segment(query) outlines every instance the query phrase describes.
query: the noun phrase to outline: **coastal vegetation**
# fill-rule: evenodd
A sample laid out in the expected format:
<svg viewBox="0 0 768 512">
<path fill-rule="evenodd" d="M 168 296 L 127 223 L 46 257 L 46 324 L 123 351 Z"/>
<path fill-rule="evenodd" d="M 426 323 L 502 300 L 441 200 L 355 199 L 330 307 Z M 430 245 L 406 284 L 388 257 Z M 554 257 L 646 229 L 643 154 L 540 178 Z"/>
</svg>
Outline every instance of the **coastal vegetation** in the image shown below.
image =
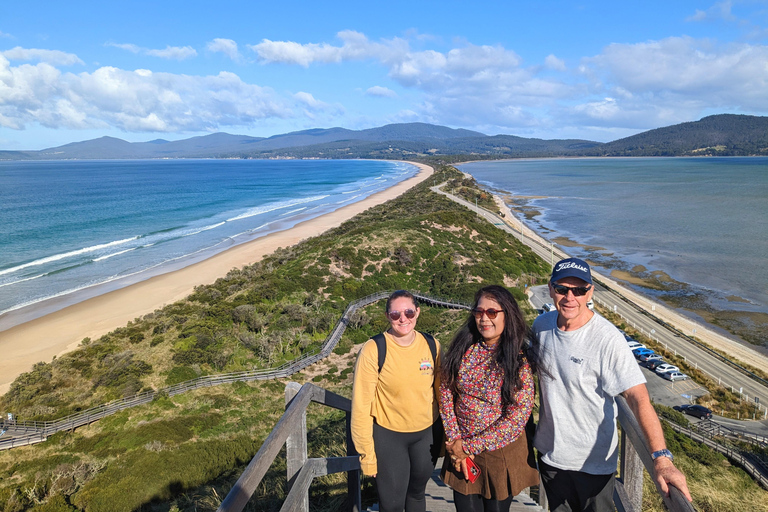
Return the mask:
<svg viewBox="0 0 768 512">
<path fill-rule="evenodd" d="M 96 339 L 83 339 L 79 349 L 48 362 L 41 362 L 14 382 L 9 392 L 0 399 L 0 411 L 14 412 L 20 419 L 52 419 L 143 390 L 158 389 L 203 375 L 274 367 L 317 349 L 349 302 L 378 291 L 402 288 L 469 302 L 478 286 L 502 282 L 518 298 L 530 322 L 536 314 L 524 299 L 523 285 L 546 283 L 550 268 L 521 243 L 459 205 L 428 189 L 434 183 L 447 182 L 446 188 L 457 188 L 470 203 L 487 193 L 452 167 L 438 167 L 435 177 L 395 199 L 361 214 L 336 228 L 292 247 L 282 248 L 254 265 L 232 271 L 211 285 L 198 287 L 193 294 Z M 215 510 L 283 412 L 285 379 L 247 383 L 239 382 L 173 396 L 161 395 L 151 403 L 126 410 L 72 432 L 62 432 L 37 445 L 0 453 L 0 511 L 70 512 L 75 511 L 174 511 Z M 765 493 L 742 470 L 732 467 L 724 458 L 669 430 L 666 434 L 683 470 L 688 474 L 697 509 L 727 511 L 760 509 Z M 357 311 L 333 355 L 291 377 L 291 382 L 311 382 L 345 396 L 350 396 L 352 371 L 359 344 L 387 327 L 380 302 Z M 309 457 L 344 456 L 344 416 L 314 404 L 308 411 Z M 277 511 L 285 496 L 285 458 L 277 457 L 247 510 Z M 418 327 L 445 345 L 467 316 L 465 312 L 423 306 Z M 345 476 L 332 475 L 316 480 L 310 497 L 317 510 L 339 511 L 346 495 Z M 643 510 L 663 510 L 646 474 Z M 372 481 L 364 478 L 364 500 L 373 498 Z M 668 410 L 675 422 L 688 422 L 681 414 Z"/>
</svg>

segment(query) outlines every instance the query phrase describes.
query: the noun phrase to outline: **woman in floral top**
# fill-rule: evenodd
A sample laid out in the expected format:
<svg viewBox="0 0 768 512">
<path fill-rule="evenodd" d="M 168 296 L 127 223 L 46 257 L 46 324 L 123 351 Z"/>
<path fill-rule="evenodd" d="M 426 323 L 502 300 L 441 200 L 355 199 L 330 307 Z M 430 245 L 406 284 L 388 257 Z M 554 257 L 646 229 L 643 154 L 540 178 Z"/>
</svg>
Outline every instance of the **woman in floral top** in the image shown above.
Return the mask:
<svg viewBox="0 0 768 512">
<path fill-rule="evenodd" d="M 539 483 L 531 441 L 526 433 L 534 402 L 534 388 L 531 365 L 527 356 L 529 330 L 514 298 L 505 287 L 495 285 L 482 288 L 477 292 L 471 314 L 465 325 L 454 338 L 444 358 L 440 388 L 440 411 L 446 431 L 446 456 L 441 477 L 454 491 L 454 501 L 458 512 L 509 510 L 512 499 L 525 488 Z M 475 483 L 470 482 L 466 458 L 471 458 L 481 471 Z"/>
</svg>

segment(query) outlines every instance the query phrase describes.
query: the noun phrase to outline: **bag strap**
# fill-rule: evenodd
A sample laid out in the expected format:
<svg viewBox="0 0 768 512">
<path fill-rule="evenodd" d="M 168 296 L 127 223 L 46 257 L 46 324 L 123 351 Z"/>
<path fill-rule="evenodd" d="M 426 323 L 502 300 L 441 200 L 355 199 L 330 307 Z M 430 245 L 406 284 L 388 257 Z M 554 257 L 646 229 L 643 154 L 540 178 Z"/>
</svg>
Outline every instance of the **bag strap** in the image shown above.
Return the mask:
<svg viewBox="0 0 768 512">
<path fill-rule="evenodd" d="M 383 333 L 380 333 L 372 337 L 377 346 L 378 356 L 378 371 L 381 372 L 386 358 L 386 339 Z M 436 342 L 433 336 L 430 334 L 418 331 L 427 341 L 429 346 L 433 361 L 436 362 L 437 354 L 437 349 Z"/>
</svg>

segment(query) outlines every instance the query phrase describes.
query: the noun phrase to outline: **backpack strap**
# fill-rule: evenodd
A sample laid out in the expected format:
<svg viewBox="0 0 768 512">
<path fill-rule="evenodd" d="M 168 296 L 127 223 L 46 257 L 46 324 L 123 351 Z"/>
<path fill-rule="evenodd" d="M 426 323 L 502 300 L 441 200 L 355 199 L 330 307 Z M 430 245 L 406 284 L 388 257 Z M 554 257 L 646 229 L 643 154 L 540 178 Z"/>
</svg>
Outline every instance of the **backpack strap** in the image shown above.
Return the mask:
<svg viewBox="0 0 768 512">
<path fill-rule="evenodd" d="M 386 358 L 386 339 L 383 333 L 380 333 L 372 337 L 377 346 L 378 356 L 378 371 L 381 372 Z M 433 362 L 436 362 L 437 356 L 437 349 L 436 342 L 433 336 L 430 334 L 418 331 L 427 340 L 433 360 Z"/>
<path fill-rule="evenodd" d="M 375 342 L 377 346 L 378 354 L 378 370 L 380 374 L 386 357 L 386 341 L 385 337 L 383 333 L 379 333 L 372 338 Z"/>
</svg>

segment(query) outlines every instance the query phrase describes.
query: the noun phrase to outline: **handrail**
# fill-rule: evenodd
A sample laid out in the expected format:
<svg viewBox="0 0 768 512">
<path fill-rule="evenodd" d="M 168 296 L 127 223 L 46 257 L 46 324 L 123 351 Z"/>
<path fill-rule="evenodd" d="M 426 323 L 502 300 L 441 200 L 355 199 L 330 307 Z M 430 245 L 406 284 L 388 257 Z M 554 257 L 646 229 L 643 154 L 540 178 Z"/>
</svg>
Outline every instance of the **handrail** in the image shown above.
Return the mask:
<svg viewBox="0 0 768 512">
<path fill-rule="evenodd" d="M 297 433 L 305 438 L 296 441 L 304 441 L 304 451 L 306 447 L 306 424 L 302 420 L 308 406 L 311 401 L 351 413 L 351 400 L 306 382 L 291 399 L 284 413 L 260 448 L 218 508 L 218 512 L 241 512 L 244 508 L 257 488 L 272 463 L 292 434 L 296 434 L 297 425 L 304 426 Z M 333 457 L 318 459 L 306 459 L 292 482 L 291 489 L 280 511 L 304 510 L 303 502 L 313 477 L 345 471 L 360 471 L 359 457 L 355 454 L 344 457 Z M 287 383 L 286 388 L 287 399 L 299 385 L 295 383 Z M 358 484 L 357 489 L 357 500 L 351 500 L 352 505 L 360 502 L 359 495 L 360 489 Z"/>
<path fill-rule="evenodd" d="M 629 440 L 643 465 L 650 475 L 654 476 L 654 466 L 651 453 L 639 424 L 623 396 L 617 396 L 616 401 L 618 408 L 618 416 L 625 439 Z M 673 512 L 694 512 L 695 510 L 679 489 L 669 485 L 669 496 L 660 493 L 667 509 Z M 635 510 L 631 505 L 623 502 L 621 497 L 614 493 L 614 499 L 620 502 L 616 505 L 627 510 Z M 622 445 L 622 459 L 627 455 L 626 443 Z M 622 461 L 622 468 L 624 468 L 626 461 Z M 638 497 L 633 497 L 634 502 Z"/>
<path fill-rule="evenodd" d="M 315 477 L 340 472 L 357 472 L 359 478 L 360 463 L 356 454 L 344 457 L 306 458 L 306 424 L 302 422 L 308 404 L 312 401 L 335 407 L 346 412 L 351 412 L 351 400 L 308 383 L 300 387 L 274 428 L 219 507 L 217 512 L 242 512 L 284 444 L 288 444 L 291 433 L 304 435 L 303 454 L 299 454 L 300 466 L 292 472 L 291 463 L 296 464 L 298 460 L 292 460 L 292 447 L 287 445 L 288 473 L 290 490 L 281 508 L 281 512 L 306 512 L 309 506 L 307 497 L 310 484 Z M 642 501 L 642 466 L 653 476 L 654 468 L 651 453 L 639 424 L 625 399 L 619 395 L 617 401 L 619 421 L 622 427 L 621 478 L 617 480 L 614 493 L 614 502 L 619 512 L 639 512 Z M 696 512 L 693 507 L 678 488 L 669 486 L 669 497 L 660 493 L 667 509 L 672 512 Z M 357 485 L 349 485 L 349 492 L 358 494 L 350 500 L 352 510 L 359 510 L 359 479 Z M 298 383 L 287 383 L 286 388 L 286 398 L 299 387 Z M 636 461 L 641 468 L 632 467 Z"/>
<path fill-rule="evenodd" d="M 674 430 L 683 434 L 698 442 L 702 443 L 724 455 L 740 466 L 765 489 L 768 490 L 768 478 L 765 471 L 761 471 L 759 466 L 764 467 L 763 463 L 757 464 L 746 457 L 738 450 L 722 444 L 711 437 L 691 427 L 685 427 L 668 420 L 666 420 Z"/>
<path fill-rule="evenodd" d="M 392 291 L 380 291 L 350 302 L 319 349 L 303 355 L 276 368 L 243 371 L 203 376 L 167 387 L 116 400 L 52 421 L 8 421 L 5 415 L 0 416 L 0 428 L 15 432 L 23 431 L 23 435 L 15 435 L 7 439 L 0 438 L 0 450 L 42 442 L 49 436 L 57 432 L 78 428 L 128 408 L 149 403 L 162 393 L 172 396 L 196 389 L 240 381 L 264 380 L 275 378 L 286 378 L 320 360 L 330 355 L 345 331 L 352 313 L 359 309 L 389 296 Z M 413 291 L 414 296 L 422 302 L 440 307 L 453 307 L 457 309 L 469 309 L 470 305 L 463 302 L 433 296 Z"/>
</svg>

